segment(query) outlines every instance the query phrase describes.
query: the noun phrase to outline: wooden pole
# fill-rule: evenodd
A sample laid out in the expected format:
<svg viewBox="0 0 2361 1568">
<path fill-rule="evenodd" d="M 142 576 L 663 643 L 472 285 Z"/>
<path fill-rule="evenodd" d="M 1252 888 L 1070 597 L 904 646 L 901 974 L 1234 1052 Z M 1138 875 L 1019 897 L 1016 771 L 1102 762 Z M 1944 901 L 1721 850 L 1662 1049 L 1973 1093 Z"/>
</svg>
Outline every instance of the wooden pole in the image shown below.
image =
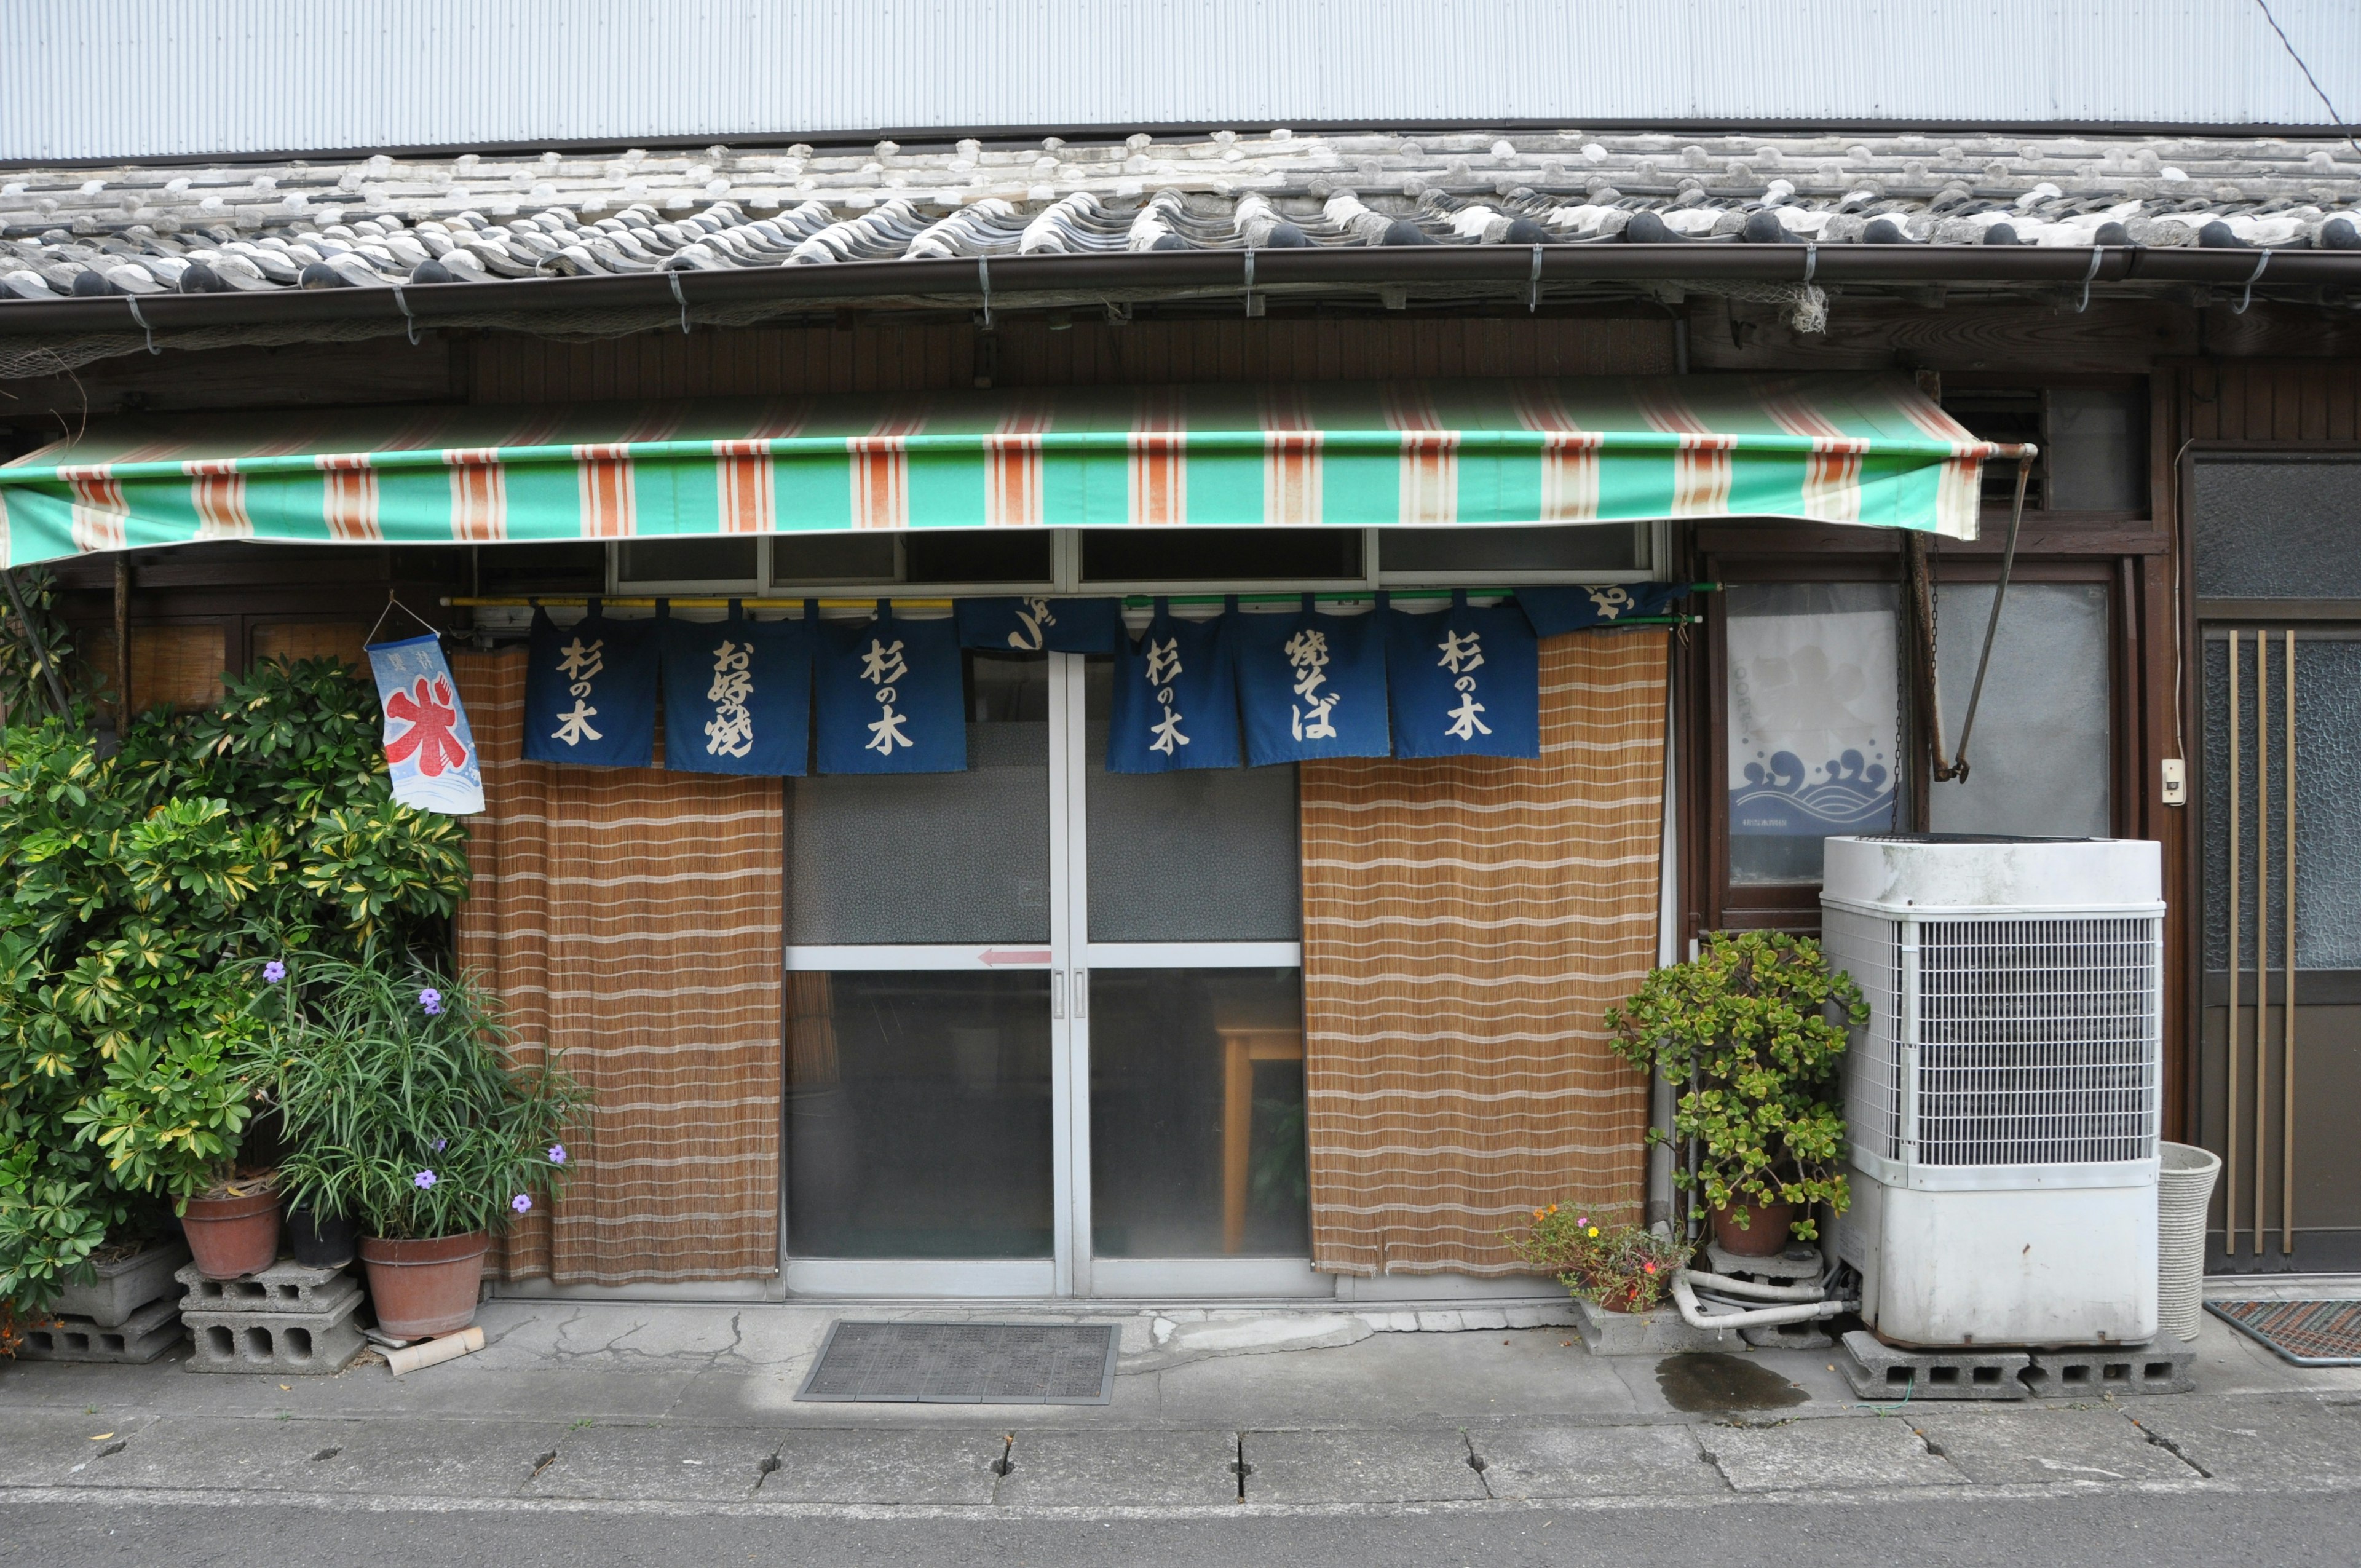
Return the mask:
<svg viewBox="0 0 2361 1568">
<path fill-rule="evenodd" d="M 2243 930 L 2242 869 L 2242 796 L 2243 760 L 2241 710 L 2240 637 L 2234 630 L 2228 641 L 2229 744 L 2228 943 L 2228 992 L 2224 1181 L 2225 1258 L 2235 1255 L 2238 1223 L 2238 1191 L 2241 1058 L 2240 1046 L 2240 987 Z"/>
<path fill-rule="evenodd" d="M 2255 635 L 2257 665 L 2257 850 L 2256 861 L 2257 955 L 2255 1047 L 2256 1069 L 2254 1137 L 2254 1172 L 2252 1254 L 2261 1255 L 2266 1211 L 2268 1109 L 2268 1061 L 2265 1052 L 2268 1036 L 2269 959 L 2269 807 L 2268 773 L 2270 741 L 2268 721 L 2268 633 L 2258 629 Z"/>
<path fill-rule="evenodd" d="M 133 711 L 131 685 L 132 661 L 129 639 L 130 568 L 127 553 L 116 552 L 114 564 L 114 627 L 115 630 L 116 729 L 119 734 L 128 728 Z"/>
<path fill-rule="evenodd" d="M 2294 1073 L 2295 1058 L 2296 904 L 2296 702 L 2295 633 L 2291 628 L 2285 631 L 2284 667 L 2284 739 L 2283 872 L 2285 902 L 2282 925 L 2285 959 L 2282 1007 L 2281 1257 L 2291 1255 L 2294 1126 L 2296 1109 Z"/>
</svg>

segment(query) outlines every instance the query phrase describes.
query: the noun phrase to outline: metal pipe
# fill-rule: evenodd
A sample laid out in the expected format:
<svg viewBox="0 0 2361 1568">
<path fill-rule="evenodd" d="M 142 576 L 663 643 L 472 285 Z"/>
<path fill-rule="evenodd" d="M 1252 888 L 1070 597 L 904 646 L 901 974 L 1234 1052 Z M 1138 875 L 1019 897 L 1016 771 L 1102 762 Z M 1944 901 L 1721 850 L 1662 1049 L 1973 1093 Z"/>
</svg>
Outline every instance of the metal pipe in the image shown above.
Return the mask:
<svg viewBox="0 0 2361 1568">
<path fill-rule="evenodd" d="M 943 258 L 407 286 L 397 302 L 390 286 L 143 296 L 139 311 L 156 333 L 228 324 L 379 319 L 391 331 L 487 313 L 661 309 L 670 317 L 693 307 L 896 301 L 902 308 L 952 308 L 982 298 L 973 259 Z M 2081 285 L 2091 272 L 2091 249 L 2082 247 L 1674 243 L 1649 245 L 1613 241 L 1543 246 L 1541 285 L 1730 280 L 1802 284 L 1808 253 L 1817 283 L 1974 282 Z M 1531 246 L 1323 247 L 1255 251 L 1255 289 L 1263 292 L 1422 283 L 1460 286 L 1495 284 L 1521 301 L 1534 282 Z M 1245 251 L 1229 249 L 1025 256 L 996 258 L 991 280 L 997 310 L 1023 309 L 1028 295 L 1098 298 L 1111 291 L 1236 293 L 1245 284 Z M 2103 247 L 2094 281 L 2242 286 L 2253 270 L 2254 252 L 2246 248 Z M 136 332 L 125 296 L 0 302 L 0 332 Z M 2330 250 L 2272 251 L 2271 283 L 2291 289 L 2361 285 L 2361 253 Z"/>
<path fill-rule="evenodd" d="M 2269 959 L 2269 809 L 2268 773 L 2269 757 L 2268 634 L 2258 629 L 2255 634 L 2257 666 L 2257 847 L 2256 861 L 2257 959 L 2255 1046 L 2256 1072 L 2254 1136 L 2253 1255 L 2261 1255 L 2266 1218 L 2266 1191 L 2268 1112 L 2268 1060 L 2265 1053 L 2268 1037 Z"/>
<path fill-rule="evenodd" d="M 2224 1179 L 2224 1259 L 2235 1255 L 2238 1224 L 2240 1042 L 2240 983 L 2243 957 L 2242 818 L 2243 755 L 2240 637 L 2234 630 L 2228 639 L 2229 750 L 2228 917 L 2228 992 Z"/>
<path fill-rule="evenodd" d="M 2282 1006 L 2281 1258 L 2291 1255 L 2294 1127 L 2296 1108 L 2295 1090 L 2296 870 L 2296 702 L 2295 633 L 2291 628 L 2285 631 L 2284 663 L 2284 733 L 2283 875 L 2285 901 L 2282 924 L 2285 957 Z"/>
</svg>

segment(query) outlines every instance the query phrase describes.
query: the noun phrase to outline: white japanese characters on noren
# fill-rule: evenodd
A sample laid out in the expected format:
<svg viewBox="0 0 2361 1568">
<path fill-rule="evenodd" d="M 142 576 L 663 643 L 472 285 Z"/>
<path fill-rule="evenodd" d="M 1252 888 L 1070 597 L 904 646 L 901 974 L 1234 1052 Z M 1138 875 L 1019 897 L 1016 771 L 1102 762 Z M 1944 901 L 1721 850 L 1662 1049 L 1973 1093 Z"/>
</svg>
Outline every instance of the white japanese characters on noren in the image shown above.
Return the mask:
<svg viewBox="0 0 2361 1568">
<path fill-rule="evenodd" d="M 880 718 L 867 727 L 873 738 L 863 747 L 891 757 L 895 747 L 913 748 L 916 744 L 904 730 L 908 716 L 896 712 L 893 705 L 897 696 L 895 684 L 907 675 L 904 641 L 898 639 L 889 646 L 874 636 L 863 655 L 862 678 L 871 683 L 881 709 Z"/>
<path fill-rule="evenodd" d="M 753 739 L 752 717 L 747 703 L 754 686 L 750 668 L 752 646 L 726 639 L 714 652 L 713 678 L 706 698 L 718 706 L 704 728 L 708 754 L 742 760 L 751 754 Z"/>
<path fill-rule="evenodd" d="M 1590 587 L 1586 590 L 1601 620 L 1611 621 L 1617 620 L 1624 609 L 1633 607 L 1637 601 L 1629 590 L 1620 586 Z"/>
<path fill-rule="evenodd" d="M 1324 672 L 1332 657 L 1324 632 L 1309 628 L 1298 630 L 1283 647 L 1294 674 L 1293 691 L 1300 702 L 1290 709 L 1292 735 L 1296 740 L 1334 739 L 1337 733 L 1330 715 L 1341 699 L 1341 694 L 1333 691 L 1323 694 L 1318 689 L 1327 683 Z"/>
<path fill-rule="evenodd" d="M 584 740 L 599 740 L 604 736 L 588 722 L 599 711 L 586 701 L 592 695 L 592 683 L 603 669 L 603 639 L 593 640 L 586 645 L 578 635 L 560 651 L 557 668 L 568 679 L 568 692 L 576 700 L 572 710 L 558 715 L 559 727 L 551 737 L 571 747 L 579 745 Z"/>
<path fill-rule="evenodd" d="M 1190 738 L 1180 730 L 1185 717 L 1173 706 L 1175 692 L 1173 683 L 1184 670 L 1178 651 L 1177 637 L 1169 637 L 1159 643 L 1151 636 L 1148 641 L 1146 677 L 1163 712 L 1162 719 L 1151 727 L 1150 750 L 1170 756 L 1177 755 L 1176 747 L 1191 744 Z"/>
<path fill-rule="evenodd" d="M 1493 731 L 1478 717 L 1487 708 L 1476 699 L 1477 683 L 1472 672 L 1485 664 L 1477 632 L 1470 631 L 1463 636 L 1447 629 L 1443 641 L 1435 645 L 1443 653 L 1437 663 L 1455 676 L 1454 687 L 1460 695 L 1458 705 L 1446 715 L 1452 721 L 1445 731 L 1451 738 L 1465 741 L 1479 733 L 1488 735 Z"/>
<path fill-rule="evenodd" d="M 1009 632 L 1005 641 L 1010 648 L 1024 652 L 1038 652 L 1044 648 L 1046 629 L 1058 623 L 1045 598 L 1028 597 L 1020 599 L 1016 613 L 1022 629 Z"/>
</svg>

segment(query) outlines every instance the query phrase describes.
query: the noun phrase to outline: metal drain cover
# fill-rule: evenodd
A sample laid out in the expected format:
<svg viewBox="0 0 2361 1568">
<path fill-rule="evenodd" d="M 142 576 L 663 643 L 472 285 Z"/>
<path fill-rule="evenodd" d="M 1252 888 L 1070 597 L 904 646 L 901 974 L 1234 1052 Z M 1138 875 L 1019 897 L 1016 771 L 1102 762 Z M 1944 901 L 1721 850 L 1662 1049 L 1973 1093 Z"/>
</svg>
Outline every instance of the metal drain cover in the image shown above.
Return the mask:
<svg viewBox="0 0 2361 1568">
<path fill-rule="evenodd" d="M 1118 1325 L 840 1321 L 832 1324 L 814 1368 L 795 1398 L 805 1401 L 1003 1404 L 1111 1404 L 1119 1338 Z"/>
</svg>

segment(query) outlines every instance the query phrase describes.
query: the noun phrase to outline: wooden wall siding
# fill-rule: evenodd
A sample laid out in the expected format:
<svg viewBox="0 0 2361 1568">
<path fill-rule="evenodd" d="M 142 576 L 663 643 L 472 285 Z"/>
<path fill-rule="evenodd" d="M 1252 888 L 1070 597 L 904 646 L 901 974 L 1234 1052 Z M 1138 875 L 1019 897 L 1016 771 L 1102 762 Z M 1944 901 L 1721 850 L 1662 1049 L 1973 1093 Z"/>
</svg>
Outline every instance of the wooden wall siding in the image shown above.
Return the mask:
<svg viewBox="0 0 2361 1568">
<path fill-rule="evenodd" d="M 2295 444 L 2361 444 L 2361 356 L 2331 360 L 2193 361 L 2178 367 L 2180 441 Z"/>
<path fill-rule="evenodd" d="M 250 661 L 255 665 L 275 658 L 289 663 L 321 657 L 337 658 L 359 674 L 368 671 L 364 642 L 368 629 L 363 622 L 339 621 L 335 622 L 266 622 L 255 624 L 249 631 Z"/>
<path fill-rule="evenodd" d="M 140 351 L 101 360 L 64 376 L 0 382 L 0 421 L 15 428 L 20 447 L 57 440 L 86 418 L 126 411 L 161 412 L 443 401 L 464 393 L 464 385 L 454 385 L 452 341 L 441 333 L 423 333 L 416 345 L 398 333 L 389 337 L 355 342 L 192 351 L 168 350 L 153 357 Z"/>
<path fill-rule="evenodd" d="M 1256 319 L 1142 322 L 1121 327 L 1082 318 L 1061 332 L 1033 317 L 1005 322 L 987 334 L 970 324 L 769 328 L 652 334 L 584 343 L 562 343 L 516 334 L 488 335 L 474 345 L 469 396 L 477 402 L 509 403 L 587 400 L 935 390 L 976 386 L 1055 386 L 1670 373 L 1674 367 L 1671 320 L 1571 317 L 1404 317 L 1383 319 Z"/>
</svg>

